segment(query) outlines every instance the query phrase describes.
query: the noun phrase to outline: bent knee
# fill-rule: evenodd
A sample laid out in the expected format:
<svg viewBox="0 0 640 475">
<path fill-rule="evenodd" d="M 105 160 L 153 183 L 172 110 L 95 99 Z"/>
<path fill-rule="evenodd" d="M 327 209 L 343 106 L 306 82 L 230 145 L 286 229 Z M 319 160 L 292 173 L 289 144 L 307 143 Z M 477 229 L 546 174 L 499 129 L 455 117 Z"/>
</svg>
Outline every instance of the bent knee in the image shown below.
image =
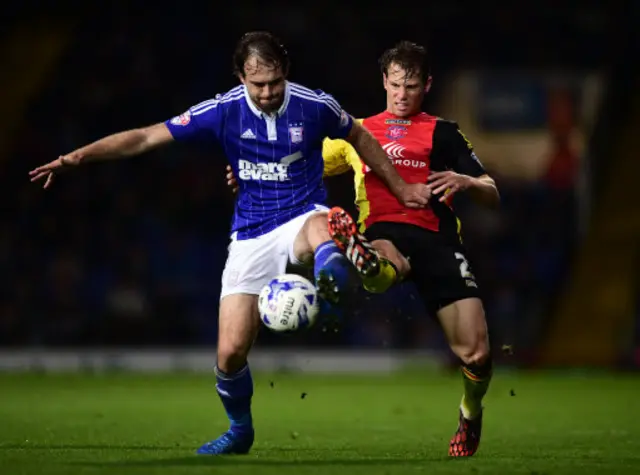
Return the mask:
<svg viewBox="0 0 640 475">
<path fill-rule="evenodd" d="M 398 260 L 393 262 L 396 267 L 397 271 L 400 276 L 405 277 L 410 273 L 411 269 L 410 263 L 406 257 L 402 254 L 398 254 Z"/>
<path fill-rule="evenodd" d="M 310 215 L 306 220 L 302 228 L 309 232 L 314 233 L 326 232 L 328 235 L 328 212 L 322 211 L 318 211 Z"/>
<path fill-rule="evenodd" d="M 228 342 L 219 345 L 217 352 L 217 365 L 219 369 L 228 374 L 234 373 L 240 369 L 246 364 L 249 350 L 249 345 L 244 345 L 240 343 L 235 344 L 232 342 Z"/>
<path fill-rule="evenodd" d="M 221 334 L 219 337 L 217 352 L 217 363 L 219 369 L 226 373 L 233 373 L 241 368 L 246 364 L 248 355 L 252 346 L 254 337 L 253 332 L 239 332 L 232 335 L 228 335 Z"/>
<path fill-rule="evenodd" d="M 405 277 L 411 270 L 410 264 L 406 257 L 398 250 L 392 242 L 382 239 L 372 241 L 372 244 L 381 256 L 391 262 L 400 276 Z"/>
<path fill-rule="evenodd" d="M 490 357 L 489 344 L 483 341 L 479 341 L 476 345 L 471 345 L 459 348 L 458 348 L 456 352 L 463 364 L 468 365 L 476 365 L 480 366 L 486 363 Z"/>
<path fill-rule="evenodd" d="M 490 349 L 488 337 L 486 331 L 477 331 L 470 334 L 467 334 L 465 338 L 452 348 L 452 349 L 465 365 L 482 365 L 488 361 L 490 357 Z"/>
<path fill-rule="evenodd" d="M 323 211 L 315 213 L 308 217 L 303 226 L 296 239 L 296 256 L 309 255 L 313 255 L 313 252 L 320 244 L 332 240 L 328 230 L 328 213 Z"/>
</svg>

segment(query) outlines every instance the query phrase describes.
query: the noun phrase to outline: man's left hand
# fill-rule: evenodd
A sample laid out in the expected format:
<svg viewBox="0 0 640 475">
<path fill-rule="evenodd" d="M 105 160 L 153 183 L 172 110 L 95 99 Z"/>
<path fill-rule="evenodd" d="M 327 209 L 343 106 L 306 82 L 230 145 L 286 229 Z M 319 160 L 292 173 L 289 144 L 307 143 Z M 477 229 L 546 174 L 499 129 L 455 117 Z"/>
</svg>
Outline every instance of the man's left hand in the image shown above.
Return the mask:
<svg viewBox="0 0 640 475">
<path fill-rule="evenodd" d="M 434 172 L 429 175 L 428 180 L 428 186 L 431 190 L 433 196 L 442 193 L 444 193 L 438 201 L 443 202 L 457 192 L 467 190 L 471 185 L 472 187 L 473 178 L 466 175 L 462 175 L 452 171 L 443 171 L 441 172 Z"/>
</svg>

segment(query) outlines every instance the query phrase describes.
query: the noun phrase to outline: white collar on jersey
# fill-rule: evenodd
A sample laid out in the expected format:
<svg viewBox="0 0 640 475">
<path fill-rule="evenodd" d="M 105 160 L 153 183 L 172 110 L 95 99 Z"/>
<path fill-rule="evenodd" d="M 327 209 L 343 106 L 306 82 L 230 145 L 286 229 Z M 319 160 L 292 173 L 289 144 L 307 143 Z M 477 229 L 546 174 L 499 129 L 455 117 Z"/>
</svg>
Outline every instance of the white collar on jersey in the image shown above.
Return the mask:
<svg viewBox="0 0 640 475">
<path fill-rule="evenodd" d="M 258 117 L 264 119 L 270 116 L 264 112 L 257 107 L 249 96 L 246 86 L 243 86 L 243 88 L 245 99 L 251 111 Z M 290 99 L 290 88 L 289 83 L 287 80 L 285 83 L 285 90 L 283 103 L 275 115 L 277 119 L 277 117 L 281 117 L 287 109 Z"/>
</svg>

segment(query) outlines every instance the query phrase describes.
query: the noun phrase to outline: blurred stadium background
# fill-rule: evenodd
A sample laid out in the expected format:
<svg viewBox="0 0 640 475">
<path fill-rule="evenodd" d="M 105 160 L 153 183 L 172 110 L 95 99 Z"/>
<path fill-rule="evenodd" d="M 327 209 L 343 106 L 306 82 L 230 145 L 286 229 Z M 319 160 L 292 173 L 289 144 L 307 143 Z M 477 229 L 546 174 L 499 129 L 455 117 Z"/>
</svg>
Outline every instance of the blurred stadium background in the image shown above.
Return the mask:
<svg viewBox="0 0 640 475">
<path fill-rule="evenodd" d="M 269 29 L 282 37 L 293 59 L 291 79 L 332 93 L 353 116 L 364 117 L 384 110 L 385 100 L 376 58 L 400 38 L 429 44 L 435 82 L 425 105 L 428 112 L 458 121 L 499 186 L 504 203 L 498 212 L 485 211 L 462 199 L 457 203 L 469 252 L 484 295 L 498 371 L 488 395 L 487 432 L 471 473 L 638 473 L 640 440 L 636 419 L 640 361 L 640 211 L 635 193 L 640 172 L 636 132 L 640 130 L 639 1 L 523 2 L 493 8 L 483 2 L 436 1 L 405 4 L 234 2 L 232 6 L 210 2 L 89 2 L 66 9 L 62 3 L 25 1 L 5 5 L 0 22 L 0 104 L 0 167 L 2 171 L 0 257 L 0 473 L 88 473 L 191 473 L 211 466 L 193 456 L 193 449 L 227 427 L 222 409 L 218 407 L 211 376 L 217 335 L 217 305 L 234 197 L 224 182 L 225 158 L 196 147 L 175 146 L 134 160 L 97 165 L 63 177 L 47 193 L 27 180 L 30 169 L 106 134 L 171 118 L 193 104 L 236 85 L 229 62 L 234 43 L 246 30 Z M 339 329 L 317 327 L 305 334 L 284 337 L 262 331 L 251 359 L 256 379 L 256 423 L 261 435 L 252 458 L 216 462 L 216 473 L 285 473 L 288 463 L 291 473 L 407 473 L 430 463 L 430 473 L 459 473 L 461 465 L 446 464 L 446 449 L 462 388 L 442 335 L 418 303 L 409 284 L 383 297 L 354 299 Z M 328 179 L 330 201 L 353 210 L 352 175 Z M 127 369 L 161 372 L 157 375 L 120 373 Z M 71 375 L 42 375 L 42 370 L 71 371 Z M 575 368 L 599 368 L 598 374 L 575 372 Z"/>
<path fill-rule="evenodd" d="M 163 120 L 237 83 L 230 71 L 230 54 L 242 32 L 263 27 L 277 33 L 289 48 L 293 61 L 291 79 L 332 92 L 352 115 L 362 117 L 383 111 L 385 100 L 376 61 L 382 50 L 404 37 L 430 45 L 435 83 L 425 108 L 432 113 L 457 120 L 499 185 L 504 204 L 499 212 L 488 212 L 461 200 L 459 205 L 467 245 L 484 291 L 494 346 L 513 345 L 514 354 L 504 364 L 533 366 L 636 366 L 640 363 L 640 302 L 639 281 L 640 215 L 633 192 L 640 165 L 635 156 L 639 109 L 637 88 L 637 40 L 631 33 L 638 16 L 637 2 L 582 2 L 579 7 L 539 1 L 493 10 L 456 2 L 433 2 L 407 10 L 326 3 L 319 7 L 273 2 L 240 3 L 234 9 L 197 3 L 188 8 L 162 3 L 117 3 L 68 11 L 27 1 L 7 7 L 2 37 L 3 107 L 0 147 L 3 203 L 0 255 L 3 286 L 0 296 L 1 366 L 17 366 L 17 355 L 24 350 L 119 348 L 202 348 L 211 355 L 216 341 L 217 303 L 234 195 L 224 186 L 224 159 L 202 149 L 177 146 L 135 160 L 92 167 L 65 178 L 47 193 L 27 181 L 27 170 L 90 141 L 119 130 Z M 361 302 L 337 333 L 317 331 L 287 339 L 262 332 L 257 348 L 263 351 L 296 347 L 321 351 L 347 350 L 350 356 L 366 351 L 427 350 L 432 357 L 448 357 L 445 344 L 406 286 L 387 299 Z M 351 175 L 328 180 L 332 203 L 354 206 Z"/>
</svg>

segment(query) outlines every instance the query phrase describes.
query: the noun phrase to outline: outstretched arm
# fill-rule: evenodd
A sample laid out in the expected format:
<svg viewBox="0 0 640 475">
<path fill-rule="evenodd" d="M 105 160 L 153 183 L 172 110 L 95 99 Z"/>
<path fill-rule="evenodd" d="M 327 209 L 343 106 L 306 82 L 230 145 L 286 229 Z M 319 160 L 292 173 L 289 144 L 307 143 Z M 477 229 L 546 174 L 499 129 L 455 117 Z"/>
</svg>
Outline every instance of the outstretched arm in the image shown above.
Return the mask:
<svg viewBox="0 0 640 475">
<path fill-rule="evenodd" d="M 147 127 L 130 130 L 110 135 L 58 158 L 46 164 L 36 168 L 29 173 L 32 182 L 46 178 L 44 189 L 48 188 L 53 182 L 54 174 L 64 168 L 94 161 L 99 161 L 123 158 L 138 155 L 173 141 L 173 137 L 164 122 Z"/>
<path fill-rule="evenodd" d="M 110 135 L 68 154 L 69 158 L 75 159 L 80 163 L 124 158 L 142 154 L 147 152 L 154 148 L 167 144 L 173 141 L 173 137 L 165 123 L 159 123 L 148 127 L 134 129 Z"/>
<path fill-rule="evenodd" d="M 156 148 L 167 144 L 175 140 L 187 140 L 204 137 L 215 137 L 219 136 L 222 126 L 223 109 L 220 105 L 220 100 L 213 99 L 194 106 L 184 113 L 169 120 L 146 127 L 133 129 L 110 135 L 58 158 L 29 172 L 32 182 L 45 179 L 44 188 L 49 188 L 54 178 L 55 174 L 67 168 L 86 163 L 124 158 L 142 154 Z"/>
</svg>

